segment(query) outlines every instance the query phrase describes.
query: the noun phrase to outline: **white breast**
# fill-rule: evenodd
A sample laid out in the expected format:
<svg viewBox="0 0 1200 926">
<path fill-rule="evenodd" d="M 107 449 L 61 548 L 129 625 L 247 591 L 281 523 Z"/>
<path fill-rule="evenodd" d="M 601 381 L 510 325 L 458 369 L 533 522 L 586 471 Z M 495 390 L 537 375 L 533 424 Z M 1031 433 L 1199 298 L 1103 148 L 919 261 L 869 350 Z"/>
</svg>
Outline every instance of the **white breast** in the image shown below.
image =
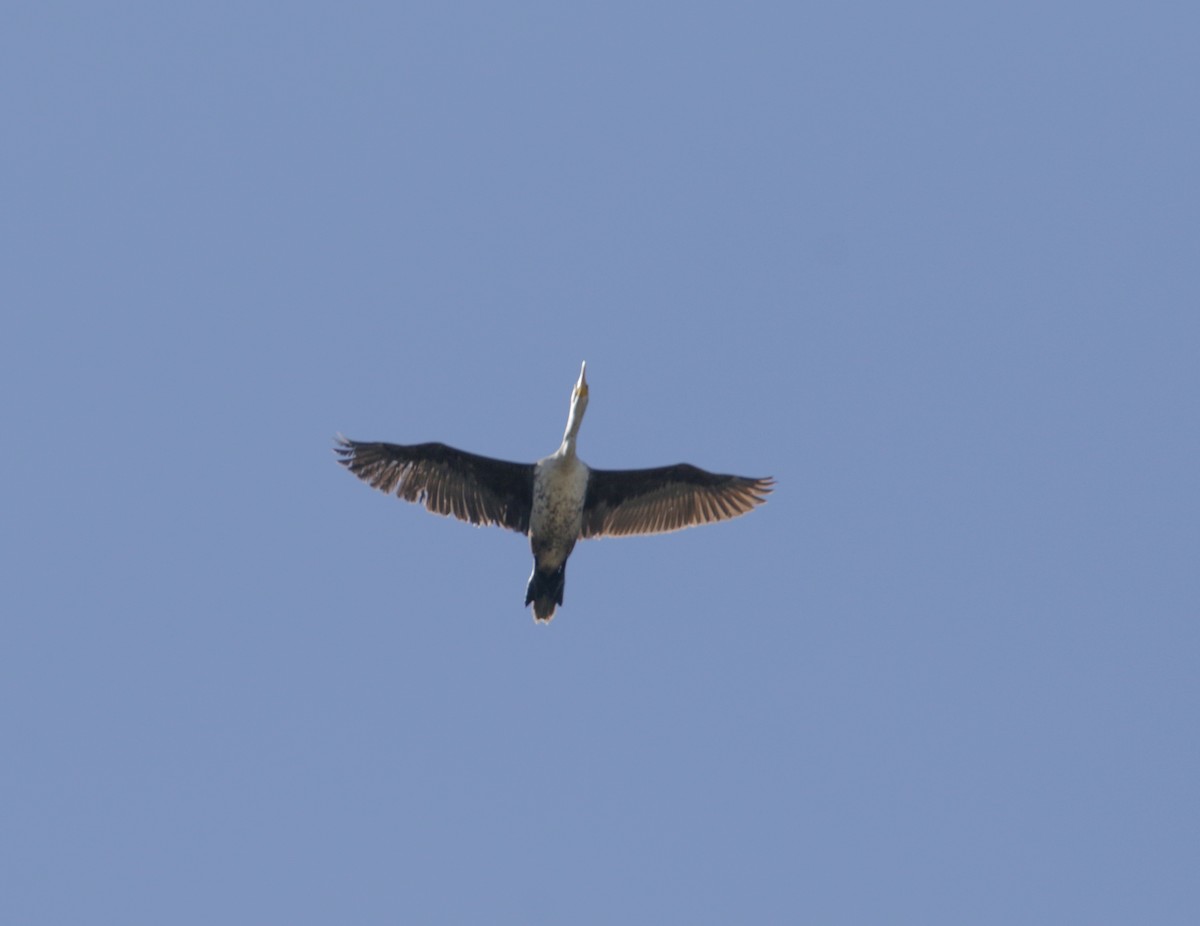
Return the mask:
<svg viewBox="0 0 1200 926">
<path fill-rule="evenodd" d="M 555 454 L 540 461 L 536 466 L 530 527 L 530 538 L 533 551 L 541 566 L 554 568 L 569 554 L 582 530 L 582 513 L 588 481 L 588 467 L 573 455 L 568 457 Z"/>
</svg>

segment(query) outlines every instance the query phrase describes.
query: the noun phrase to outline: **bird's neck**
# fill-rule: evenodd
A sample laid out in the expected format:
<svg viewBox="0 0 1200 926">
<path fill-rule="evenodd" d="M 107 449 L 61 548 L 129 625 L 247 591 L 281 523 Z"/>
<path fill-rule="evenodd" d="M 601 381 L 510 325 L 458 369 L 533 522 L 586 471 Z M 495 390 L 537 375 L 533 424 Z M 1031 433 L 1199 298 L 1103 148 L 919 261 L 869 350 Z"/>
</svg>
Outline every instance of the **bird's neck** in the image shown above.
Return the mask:
<svg viewBox="0 0 1200 926">
<path fill-rule="evenodd" d="M 583 416 L 583 408 L 577 404 L 573 404 L 570 410 L 568 422 L 564 436 L 558 452 L 560 456 L 575 457 L 576 449 L 576 440 Z"/>
</svg>

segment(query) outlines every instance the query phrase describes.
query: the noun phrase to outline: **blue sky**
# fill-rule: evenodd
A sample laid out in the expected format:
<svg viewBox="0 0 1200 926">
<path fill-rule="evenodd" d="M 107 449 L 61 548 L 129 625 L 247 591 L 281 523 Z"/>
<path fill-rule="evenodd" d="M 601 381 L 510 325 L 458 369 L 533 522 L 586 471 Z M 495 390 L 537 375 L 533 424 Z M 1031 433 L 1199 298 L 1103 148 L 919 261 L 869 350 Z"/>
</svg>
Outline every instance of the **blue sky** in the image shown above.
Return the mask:
<svg viewBox="0 0 1200 926">
<path fill-rule="evenodd" d="M 4 617 L 0 625 L 0 921 L 16 923 L 1193 923 L 1197 921 L 1200 493 L 1200 143 L 1196 12 L 1186 4 L 868 4 L 570 4 L 39 4 L 9 11 L 0 41 L 4 125 L 0 369 L 5 417 Z M 546 628 L 521 607 L 530 558 L 524 537 L 441 519 L 367 489 L 333 463 L 331 437 L 443 442 L 510 460 L 535 460 L 557 446 L 581 359 L 593 387 L 579 453 L 600 468 L 691 463 L 779 480 L 769 505 L 738 522 L 662 537 L 585 542 L 573 554 L 564 607 Z"/>
</svg>

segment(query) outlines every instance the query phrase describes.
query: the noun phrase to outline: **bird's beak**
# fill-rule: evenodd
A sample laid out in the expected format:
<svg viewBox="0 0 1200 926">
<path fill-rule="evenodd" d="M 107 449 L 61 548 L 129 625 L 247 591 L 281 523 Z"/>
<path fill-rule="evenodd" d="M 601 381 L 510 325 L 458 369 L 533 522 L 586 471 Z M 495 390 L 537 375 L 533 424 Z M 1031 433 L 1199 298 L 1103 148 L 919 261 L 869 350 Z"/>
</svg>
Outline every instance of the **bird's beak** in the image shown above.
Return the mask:
<svg viewBox="0 0 1200 926">
<path fill-rule="evenodd" d="M 580 395 L 586 396 L 588 392 L 588 385 L 586 381 L 586 362 L 583 362 L 579 379 L 576 385 L 576 392 Z"/>
</svg>

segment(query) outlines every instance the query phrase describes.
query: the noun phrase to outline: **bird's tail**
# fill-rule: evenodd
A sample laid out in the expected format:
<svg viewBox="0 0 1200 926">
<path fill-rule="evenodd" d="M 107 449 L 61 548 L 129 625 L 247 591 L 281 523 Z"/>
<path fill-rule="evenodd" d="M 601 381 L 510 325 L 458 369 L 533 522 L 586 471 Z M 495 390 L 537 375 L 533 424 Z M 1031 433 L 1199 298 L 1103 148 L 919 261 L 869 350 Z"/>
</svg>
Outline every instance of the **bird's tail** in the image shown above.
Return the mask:
<svg viewBox="0 0 1200 926">
<path fill-rule="evenodd" d="M 533 604 L 535 622 L 547 622 L 553 617 L 557 605 L 562 605 L 565 582 L 565 562 L 554 569 L 542 570 L 537 567 L 536 563 L 528 584 L 525 605 Z"/>
</svg>

